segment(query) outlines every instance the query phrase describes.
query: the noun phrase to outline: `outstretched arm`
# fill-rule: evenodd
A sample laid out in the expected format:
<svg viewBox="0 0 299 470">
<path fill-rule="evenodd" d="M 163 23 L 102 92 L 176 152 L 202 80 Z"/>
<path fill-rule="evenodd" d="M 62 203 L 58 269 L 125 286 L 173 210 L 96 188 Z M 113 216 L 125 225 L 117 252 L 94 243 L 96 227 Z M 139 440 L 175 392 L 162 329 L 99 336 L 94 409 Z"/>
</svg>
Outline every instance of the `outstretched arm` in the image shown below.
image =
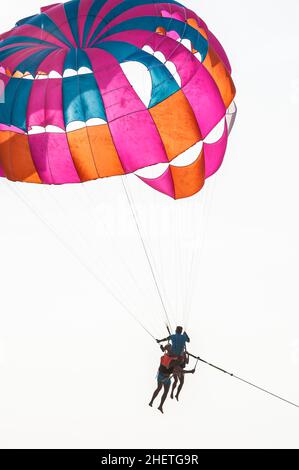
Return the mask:
<svg viewBox="0 0 299 470">
<path fill-rule="evenodd" d="M 166 342 L 164 341 L 169 341 L 170 340 L 170 336 L 166 338 L 160 340 L 156 339 L 157 343 Z"/>
<path fill-rule="evenodd" d="M 195 369 L 193 369 L 188 371 L 186 370 L 181 371 L 184 373 L 182 374 L 194 374 L 195 373 Z"/>
</svg>

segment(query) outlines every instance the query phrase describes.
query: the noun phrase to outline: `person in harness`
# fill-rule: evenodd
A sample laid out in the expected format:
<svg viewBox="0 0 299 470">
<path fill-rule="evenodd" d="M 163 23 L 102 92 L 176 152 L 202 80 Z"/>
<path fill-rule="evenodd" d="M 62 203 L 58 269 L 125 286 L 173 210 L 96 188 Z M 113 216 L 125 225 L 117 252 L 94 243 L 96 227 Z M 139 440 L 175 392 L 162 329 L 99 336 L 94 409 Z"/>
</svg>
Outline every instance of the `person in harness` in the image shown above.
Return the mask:
<svg viewBox="0 0 299 470">
<path fill-rule="evenodd" d="M 166 338 L 160 340 L 156 340 L 158 344 L 159 344 L 166 341 L 170 341 L 171 345 L 170 356 L 178 358 L 183 364 L 184 358 L 184 354 L 186 347 L 186 343 L 190 343 L 190 339 L 186 332 L 183 333 L 183 329 L 181 326 L 177 326 L 176 329 L 175 334 L 171 335 Z"/>
<path fill-rule="evenodd" d="M 179 365 L 175 367 L 173 374 L 174 381 L 173 383 L 170 397 L 171 397 L 172 400 L 174 397 L 174 393 L 178 384 L 179 384 L 176 395 L 175 396 L 176 400 L 179 401 L 179 396 L 184 384 L 184 375 L 187 373 L 195 373 L 195 368 L 190 371 L 185 371 L 184 368 L 189 361 L 189 358 L 186 352 L 185 354 L 185 361 Z"/>
<path fill-rule="evenodd" d="M 150 407 L 152 407 L 154 401 L 160 392 L 163 386 L 164 390 L 158 410 L 163 414 L 163 406 L 168 395 L 171 384 L 171 376 L 178 377 L 184 376 L 185 373 L 194 373 L 195 369 L 188 371 L 183 371 L 182 366 L 181 359 L 178 358 L 171 355 L 171 347 L 173 347 L 169 344 L 164 347 L 162 345 L 161 349 L 166 352 L 161 358 L 157 378 L 157 387 L 155 391 L 149 404 Z M 182 385 L 180 389 L 181 391 Z"/>
<path fill-rule="evenodd" d="M 163 406 L 168 394 L 170 388 L 171 382 L 171 375 L 173 374 L 174 368 L 171 364 L 174 362 L 174 358 L 170 356 L 171 345 L 169 344 L 162 348 L 165 353 L 161 358 L 157 376 L 157 387 L 155 391 L 149 404 L 150 407 L 152 407 L 154 401 L 160 392 L 163 386 L 164 388 L 164 392 L 161 399 L 160 405 L 158 409 L 163 415 Z"/>
</svg>

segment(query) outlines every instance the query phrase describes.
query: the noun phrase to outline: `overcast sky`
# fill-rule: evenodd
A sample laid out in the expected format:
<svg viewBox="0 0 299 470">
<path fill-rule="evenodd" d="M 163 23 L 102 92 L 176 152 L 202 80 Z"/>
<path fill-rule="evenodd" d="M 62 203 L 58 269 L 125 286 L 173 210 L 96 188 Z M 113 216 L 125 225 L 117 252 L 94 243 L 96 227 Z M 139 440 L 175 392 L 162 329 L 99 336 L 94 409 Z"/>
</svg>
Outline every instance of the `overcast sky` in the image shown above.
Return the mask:
<svg viewBox="0 0 299 470">
<path fill-rule="evenodd" d="M 13 185 L 0 181 L 1 226 L 0 235 L 1 251 L 0 274 L 1 298 L 0 323 L 0 447 L 174 448 L 299 447 L 299 411 L 202 364 L 196 375 L 187 377 L 180 403 L 166 402 L 164 416 L 147 405 L 156 384 L 155 380 L 160 354 L 156 344 L 55 236 L 17 195 L 37 199 L 46 221 L 53 217 L 53 209 L 45 192 L 40 196 L 28 189 L 11 190 Z M 231 62 L 237 91 L 238 119 L 230 139 L 227 158 L 214 184 L 200 273 L 200 285 L 196 285 L 189 330 L 192 341 L 192 350 L 204 358 L 299 403 L 299 357 L 298 242 L 299 232 L 298 209 L 299 192 L 298 185 L 299 157 L 298 147 L 299 59 L 296 48 L 299 40 L 299 5 L 297 0 L 269 0 L 245 2 L 234 0 L 184 0 L 185 4 L 199 14 L 224 45 Z M 41 0 L 11 0 L 0 15 L 0 29 L 5 32 L 20 18 L 33 14 L 39 10 Z M 153 334 L 164 336 L 163 320 L 152 310 Z M 141 319 L 147 309 L 155 309 L 155 303 L 148 305 L 139 294 L 137 309 Z M 133 253 L 134 239 L 130 237 L 124 247 L 125 257 Z M 148 274 L 137 271 L 138 280 L 147 290 Z M 85 206 L 79 202 L 76 210 L 84 221 Z M 136 262 L 142 271 L 141 252 L 136 249 Z M 140 183 L 136 191 L 149 193 L 148 188 Z M 106 252 L 115 250 L 111 240 Z M 70 204 L 69 193 L 62 203 Z M 118 277 L 116 261 L 112 267 Z M 135 295 L 132 289 L 127 291 L 128 296 Z M 93 259 L 100 272 L 102 266 Z"/>
</svg>

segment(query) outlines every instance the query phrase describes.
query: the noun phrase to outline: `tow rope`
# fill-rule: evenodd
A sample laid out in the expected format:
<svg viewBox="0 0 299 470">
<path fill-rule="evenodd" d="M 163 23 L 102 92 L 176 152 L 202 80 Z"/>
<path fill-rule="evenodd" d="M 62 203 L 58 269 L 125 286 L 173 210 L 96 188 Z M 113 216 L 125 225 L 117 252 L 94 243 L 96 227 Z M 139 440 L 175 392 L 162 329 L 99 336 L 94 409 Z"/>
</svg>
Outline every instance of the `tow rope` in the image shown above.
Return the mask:
<svg viewBox="0 0 299 470">
<path fill-rule="evenodd" d="M 272 392 L 253 383 L 238 376 L 233 373 L 229 372 L 226 370 L 203 359 L 188 352 L 188 355 L 193 358 L 197 360 L 195 367 L 195 370 L 199 361 L 232 377 L 246 384 L 259 390 L 280 400 L 284 402 L 297 408 L 299 408 L 299 405 L 287 399 L 286 399 L 279 395 Z"/>
</svg>

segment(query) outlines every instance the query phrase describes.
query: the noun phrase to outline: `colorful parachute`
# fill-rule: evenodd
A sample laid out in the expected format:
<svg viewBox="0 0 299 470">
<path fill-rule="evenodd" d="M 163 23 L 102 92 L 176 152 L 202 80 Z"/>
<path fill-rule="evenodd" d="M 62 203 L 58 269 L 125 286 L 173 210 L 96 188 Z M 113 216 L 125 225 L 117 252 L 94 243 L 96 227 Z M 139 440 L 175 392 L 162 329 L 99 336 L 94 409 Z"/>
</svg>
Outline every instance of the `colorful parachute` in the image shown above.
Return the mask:
<svg viewBox="0 0 299 470">
<path fill-rule="evenodd" d="M 41 14 L 19 21 L 15 28 L 1 36 L 0 49 L 0 78 L 4 84 L 4 95 L 0 107 L 0 175 L 14 181 L 50 184 L 78 183 L 105 177 L 134 173 L 146 183 L 159 191 L 177 199 L 188 197 L 198 192 L 203 186 L 205 179 L 217 171 L 221 164 L 225 153 L 229 131 L 233 123 L 236 108 L 233 103 L 235 90 L 231 77 L 231 69 L 224 50 L 202 20 L 194 13 L 173 0 L 163 2 L 142 0 L 74 0 L 42 8 Z"/>
<path fill-rule="evenodd" d="M 231 68 L 223 48 L 201 19 L 194 13 L 173 0 L 164 2 L 141 0 L 74 0 L 69 2 L 43 7 L 40 14 L 19 21 L 14 29 L 0 36 L 0 175 L 12 181 L 43 184 L 21 184 L 4 181 L 9 191 L 17 195 L 93 276 L 148 331 L 159 335 L 165 324 L 170 332 L 176 323 L 187 327 L 194 295 L 199 293 L 195 280 L 200 265 L 210 199 L 215 178 L 201 191 L 206 178 L 215 173 L 223 161 L 229 133 L 233 125 L 236 113 L 234 102 L 235 90 L 231 77 Z"/>
</svg>

